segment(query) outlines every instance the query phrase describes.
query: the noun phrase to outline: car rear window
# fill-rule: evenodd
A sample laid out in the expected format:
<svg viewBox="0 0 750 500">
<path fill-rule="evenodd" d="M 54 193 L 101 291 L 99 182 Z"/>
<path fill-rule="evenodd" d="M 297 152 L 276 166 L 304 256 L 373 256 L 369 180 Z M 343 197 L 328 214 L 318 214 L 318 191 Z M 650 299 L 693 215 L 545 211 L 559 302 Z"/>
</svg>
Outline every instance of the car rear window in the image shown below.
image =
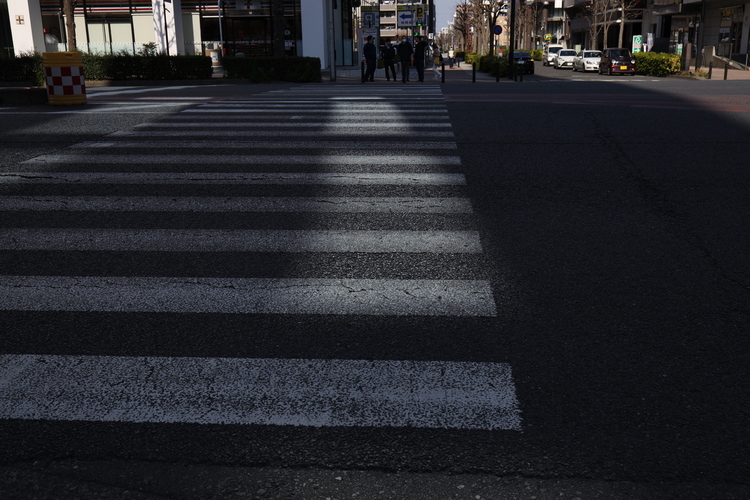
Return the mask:
<svg viewBox="0 0 750 500">
<path fill-rule="evenodd" d="M 586 51 L 588 52 L 584 52 L 583 57 L 600 57 L 601 53 L 597 51 Z"/>
<path fill-rule="evenodd" d="M 560 47 L 550 47 L 549 49 L 548 47 L 548 52 L 551 53 L 555 54 L 559 52 L 562 48 Z"/>
<path fill-rule="evenodd" d="M 629 50 L 625 49 L 621 49 L 623 50 L 614 50 L 610 51 L 609 57 L 612 58 L 627 58 L 631 57 Z"/>
<path fill-rule="evenodd" d="M 561 50 L 558 55 L 569 56 L 575 56 L 575 54 L 576 54 L 574 50 Z"/>
</svg>

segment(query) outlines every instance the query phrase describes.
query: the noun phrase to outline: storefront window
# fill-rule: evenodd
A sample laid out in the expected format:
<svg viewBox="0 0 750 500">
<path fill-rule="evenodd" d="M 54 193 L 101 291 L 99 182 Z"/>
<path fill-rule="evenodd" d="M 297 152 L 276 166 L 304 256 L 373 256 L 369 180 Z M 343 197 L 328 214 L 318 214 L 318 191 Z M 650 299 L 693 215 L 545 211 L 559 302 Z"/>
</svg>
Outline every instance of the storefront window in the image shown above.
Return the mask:
<svg viewBox="0 0 750 500">
<path fill-rule="evenodd" d="M 720 9 L 719 45 L 718 50 L 718 55 L 726 57 L 731 57 L 732 53 L 737 53 L 741 52 L 740 44 L 743 25 L 744 6 L 740 6 L 728 7 Z"/>
</svg>

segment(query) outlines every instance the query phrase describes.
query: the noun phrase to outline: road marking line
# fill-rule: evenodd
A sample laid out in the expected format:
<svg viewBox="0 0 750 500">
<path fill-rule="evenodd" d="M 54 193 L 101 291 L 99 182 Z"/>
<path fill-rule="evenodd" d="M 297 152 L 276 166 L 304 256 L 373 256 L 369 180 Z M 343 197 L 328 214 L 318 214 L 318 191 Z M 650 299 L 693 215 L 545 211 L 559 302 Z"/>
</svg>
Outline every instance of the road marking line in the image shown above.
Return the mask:
<svg viewBox="0 0 750 500">
<path fill-rule="evenodd" d="M 487 281 L 475 280 L 326 279 L 212 278 L 184 277 L 103 277 L 81 276 L 0 276 L 0 310 L 12 311 L 142 312 L 167 313 L 282 314 L 307 314 L 399 316 L 409 315 L 479 317 L 495 317 L 497 313 L 491 287 Z"/>
<path fill-rule="evenodd" d="M 0 355 L 0 418 L 75 421 L 309 426 L 314 427 L 409 427 L 442 429 L 521 430 L 521 417 L 510 366 L 505 363 L 426 361 L 204 358 L 25 355 Z"/>
<path fill-rule="evenodd" d="M 365 150 L 371 152 L 382 145 L 382 141 L 266 141 L 262 142 L 252 141 L 214 141 L 202 140 L 182 141 L 174 140 L 167 143 L 163 141 L 111 141 L 83 142 L 72 145 L 68 149 L 88 149 L 113 148 L 148 149 L 155 148 L 162 149 L 166 147 L 177 150 L 186 148 L 195 149 L 275 149 L 330 149 Z M 409 143 L 410 150 L 457 149 L 457 144 L 452 141 L 418 141 Z"/>
<path fill-rule="evenodd" d="M 403 127 L 418 128 L 451 128 L 450 121 L 426 123 L 418 120 L 381 123 L 373 123 L 371 116 L 363 119 L 331 122 L 298 122 L 290 123 L 286 121 L 268 122 L 254 122 L 233 123 L 231 127 L 264 128 L 271 127 L 294 128 L 310 128 L 314 127 L 337 128 L 348 128 L 360 130 L 391 128 L 401 128 L 401 133 L 404 133 Z M 206 121 L 196 122 L 161 122 L 149 122 L 135 125 L 134 128 L 187 127 L 218 127 L 225 128 L 229 125 L 225 121 L 213 122 Z"/>
<path fill-rule="evenodd" d="M 344 230 L 242 230 L 220 229 L 97 229 L 53 228 L 10 228 L 2 230 L 4 238 L 0 241 L 1 250 L 107 251 L 155 251 L 168 252 L 181 251 L 204 252 L 281 252 L 304 253 L 310 252 L 371 253 L 482 253 L 479 235 L 476 231 Z"/>
<path fill-rule="evenodd" d="M 466 198 L 393 197 L 226 197 L 118 196 L 0 196 L 0 210 L 9 211 L 53 211 L 172 212 L 268 212 L 277 213 L 282 212 L 369 213 L 472 213 L 471 202 Z"/>
<path fill-rule="evenodd" d="M 466 185 L 465 175 L 456 173 L 287 173 L 279 172 L 257 173 L 170 173 L 148 172 L 143 173 L 93 172 L 0 172 L 0 184 L 171 184 L 258 185 L 400 185 L 420 186 L 441 185 Z"/>
<path fill-rule="evenodd" d="M 195 137 L 199 139 L 207 137 L 250 137 L 254 138 L 265 137 L 275 137 L 288 138 L 291 134 L 286 130 L 202 130 L 198 129 L 189 131 L 175 130 L 168 131 L 154 130 L 134 130 L 118 131 L 108 135 L 107 137 Z M 361 127 L 341 130 L 294 131 L 294 137 L 332 138 L 358 136 L 364 131 Z M 409 138 L 404 133 L 404 128 L 399 129 L 377 131 L 378 137 L 382 138 L 386 137 L 402 141 Z M 421 131 L 418 132 L 420 138 L 455 138 L 455 133 L 449 132 Z M 408 140 L 403 142 L 408 145 Z"/>
<path fill-rule="evenodd" d="M 50 154 L 33 158 L 20 163 L 25 165 L 44 164 L 79 164 L 83 165 L 100 164 L 152 164 L 156 165 L 175 164 L 183 165 L 190 164 L 244 165 L 272 164 L 277 165 L 352 165 L 356 166 L 371 165 L 460 165 L 460 156 L 437 156 L 417 155 L 411 156 L 399 155 L 384 155 L 374 154 L 370 156 L 362 155 L 207 155 L 118 155 Z"/>
</svg>

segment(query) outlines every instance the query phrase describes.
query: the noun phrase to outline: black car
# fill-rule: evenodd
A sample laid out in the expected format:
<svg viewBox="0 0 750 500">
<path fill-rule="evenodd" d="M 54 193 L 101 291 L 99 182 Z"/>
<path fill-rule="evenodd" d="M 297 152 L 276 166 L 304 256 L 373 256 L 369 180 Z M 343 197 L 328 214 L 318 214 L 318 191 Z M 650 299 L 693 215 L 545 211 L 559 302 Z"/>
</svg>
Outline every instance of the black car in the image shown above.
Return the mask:
<svg viewBox="0 0 750 500">
<path fill-rule="evenodd" d="M 513 57 L 514 61 L 517 66 L 518 73 L 534 74 L 534 61 L 532 57 L 529 52 L 521 51 L 513 51 Z"/>
<path fill-rule="evenodd" d="M 636 72 L 636 63 L 635 59 L 628 49 L 622 48 L 607 48 L 602 51 L 599 66 L 599 74 L 607 73 L 607 75 L 618 74 L 625 74 L 634 75 Z"/>
</svg>

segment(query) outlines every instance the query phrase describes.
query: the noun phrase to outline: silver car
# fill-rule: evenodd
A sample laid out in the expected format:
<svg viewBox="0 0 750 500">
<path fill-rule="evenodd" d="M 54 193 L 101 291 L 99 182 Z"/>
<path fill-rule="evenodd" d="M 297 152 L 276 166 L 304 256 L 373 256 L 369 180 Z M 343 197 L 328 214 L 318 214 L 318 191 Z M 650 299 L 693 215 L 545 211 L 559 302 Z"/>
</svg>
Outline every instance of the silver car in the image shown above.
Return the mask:
<svg viewBox="0 0 750 500">
<path fill-rule="evenodd" d="M 585 72 L 588 71 L 598 71 L 601 55 L 601 51 L 595 50 L 583 50 L 577 54 L 573 61 L 573 70 Z"/>
<path fill-rule="evenodd" d="M 573 61 L 576 56 L 575 50 L 571 49 L 563 49 L 558 52 L 556 59 L 555 57 L 554 66 L 556 69 L 567 68 L 573 68 Z"/>
</svg>

